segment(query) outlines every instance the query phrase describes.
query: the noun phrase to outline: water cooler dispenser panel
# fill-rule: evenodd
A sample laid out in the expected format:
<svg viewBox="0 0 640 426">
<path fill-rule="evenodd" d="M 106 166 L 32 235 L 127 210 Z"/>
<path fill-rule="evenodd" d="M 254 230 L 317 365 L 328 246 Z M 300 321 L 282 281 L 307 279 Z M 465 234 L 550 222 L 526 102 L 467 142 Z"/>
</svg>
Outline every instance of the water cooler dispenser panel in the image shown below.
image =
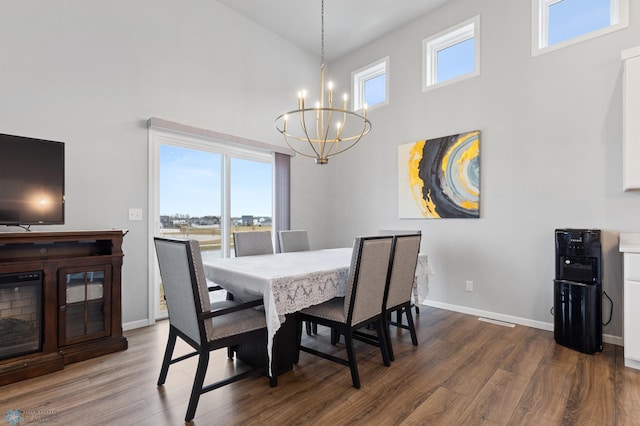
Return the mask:
<svg viewBox="0 0 640 426">
<path fill-rule="evenodd" d="M 601 243 L 599 230 L 579 229 L 557 229 L 555 233 L 556 265 L 556 278 L 554 282 L 554 338 L 557 343 L 585 353 L 592 353 L 602 350 L 602 325 L 601 302 L 602 296 Z"/>
</svg>

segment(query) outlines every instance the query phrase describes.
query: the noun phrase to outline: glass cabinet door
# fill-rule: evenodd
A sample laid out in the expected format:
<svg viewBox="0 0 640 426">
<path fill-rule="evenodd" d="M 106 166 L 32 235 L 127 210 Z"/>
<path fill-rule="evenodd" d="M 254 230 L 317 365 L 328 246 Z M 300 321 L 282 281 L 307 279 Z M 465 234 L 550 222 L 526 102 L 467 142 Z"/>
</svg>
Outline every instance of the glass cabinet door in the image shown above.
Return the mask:
<svg viewBox="0 0 640 426">
<path fill-rule="evenodd" d="M 89 267 L 73 267 L 59 269 L 59 345 L 66 345 L 111 335 L 110 324 L 110 299 L 111 265 L 100 265 Z"/>
</svg>

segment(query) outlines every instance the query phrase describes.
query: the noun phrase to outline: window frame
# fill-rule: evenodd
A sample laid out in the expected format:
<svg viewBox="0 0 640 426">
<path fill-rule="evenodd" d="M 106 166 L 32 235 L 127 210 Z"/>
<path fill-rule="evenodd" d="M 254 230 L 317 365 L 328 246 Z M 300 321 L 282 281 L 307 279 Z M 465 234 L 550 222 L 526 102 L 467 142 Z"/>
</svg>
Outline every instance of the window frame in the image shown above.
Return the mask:
<svg viewBox="0 0 640 426">
<path fill-rule="evenodd" d="M 367 110 L 389 104 L 389 58 L 388 56 L 371 63 L 354 71 L 351 73 L 352 87 L 352 107 L 354 111 L 362 111 L 366 105 Z M 373 105 L 367 105 L 366 102 L 365 83 L 369 80 L 373 79 L 382 75 L 385 75 L 385 96 L 384 100 Z"/>
<path fill-rule="evenodd" d="M 230 221 L 230 165 L 232 157 L 247 160 L 272 164 L 272 238 L 277 248 L 277 230 L 290 228 L 290 157 L 294 154 L 286 148 L 222 133 L 180 124 L 153 117 L 148 120 L 148 188 L 148 235 L 150 235 L 148 249 L 148 325 L 163 317 L 156 309 L 156 302 L 159 298 L 158 289 L 159 278 L 153 241 L 159 226 L 159 185 L 160 145 L 169 145 L 215 153 L 221 155 L 222 167 L 221 220 Z M 228 232 L 221 232 L 223 256 L 230 257 L 229 242 L 230 236 Z M 222 228 L 230 226 L 230 222 L 221 225 Z"/>
<path fill-rule="evenodd" d="M 427 91 L 474 77 L 480 75 L 480 15 L 477 15 L 427 38 L 422 41 L 423 70 L 422 75 L 422 87 L 423 93 Z M 474 39 L 474 70 L 470 72 L 439 82 L 437 80 L 437 54 L 441 51 L 472 38 Z"/>
<path fill-rule="evenodd" d="M 555 4 L 565 0 L 531 0 L 531 5 L 532 9 L 531 16 L 532 21 L 531 26 L 532 30 L 531 35 L 531 56 L 533 57 L 567 47 L 581 42 L 599 37 L 629 27 L 629 0 L 611 0 L 610 13 L 610 25 L 606 27 L 551 45 L 548 44 L 549 28 L 549 8 Z"/>
</svg>

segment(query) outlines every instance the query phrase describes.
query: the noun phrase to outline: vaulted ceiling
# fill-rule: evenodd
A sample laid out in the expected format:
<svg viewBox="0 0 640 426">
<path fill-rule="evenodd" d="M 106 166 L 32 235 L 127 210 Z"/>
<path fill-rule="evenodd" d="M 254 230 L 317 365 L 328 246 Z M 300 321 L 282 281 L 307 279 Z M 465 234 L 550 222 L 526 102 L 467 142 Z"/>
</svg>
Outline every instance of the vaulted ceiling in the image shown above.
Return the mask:
<svg viewBox="0 0 640 426">
<path fill-rule="evenodd" d="M 431 11 L 452 0 L 325 0 L 325 60 L 330 61 L 336 59 L 405 24 Z M 320 56 L 321 20 L 321 0 L 218 0 L 220 3 L 301 47 Z"/>
</svg>

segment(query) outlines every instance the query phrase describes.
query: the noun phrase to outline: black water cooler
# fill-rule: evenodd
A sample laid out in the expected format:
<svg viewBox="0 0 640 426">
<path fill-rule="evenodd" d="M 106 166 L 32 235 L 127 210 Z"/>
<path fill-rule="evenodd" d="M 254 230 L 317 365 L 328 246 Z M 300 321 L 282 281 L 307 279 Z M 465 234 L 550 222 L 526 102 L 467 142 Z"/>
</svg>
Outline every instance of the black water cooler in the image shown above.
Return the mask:
<svg viewBox="0 0 640 426">
<path fill-rule="evenodd" d="M 602 350 L 602 274 L 601 235 L 600 230 L 576 229 L 556 229 L 555 234 L 556 264 L 556 278 L 554 282 L 554 336 L 556 343 L 589 354 Z"/>
</svg>

